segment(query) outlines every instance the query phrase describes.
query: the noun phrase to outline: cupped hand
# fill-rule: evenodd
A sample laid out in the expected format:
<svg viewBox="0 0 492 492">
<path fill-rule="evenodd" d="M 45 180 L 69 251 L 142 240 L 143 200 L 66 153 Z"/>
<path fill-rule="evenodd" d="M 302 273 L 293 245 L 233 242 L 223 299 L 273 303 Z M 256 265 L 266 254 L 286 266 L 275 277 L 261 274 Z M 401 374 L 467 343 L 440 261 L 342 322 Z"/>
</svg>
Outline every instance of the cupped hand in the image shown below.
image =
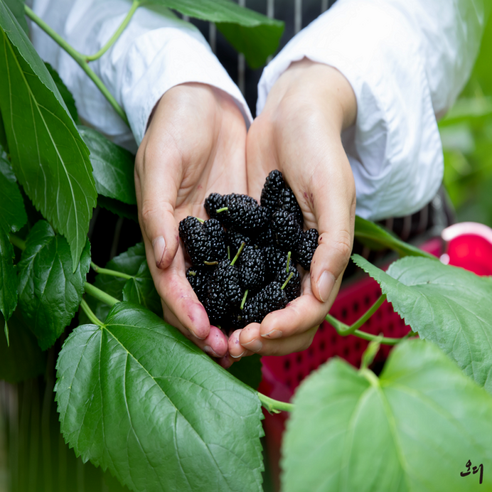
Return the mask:
<svg viewBox="0 0 492 492">
<path fill-rule="evenodd" d="M 301 285 L 301 296 L 288 304 L 286 308 L 268 314 L 261 324 L 255 323 L 233 333 L 229 341 L 229 353 L 236 358 L 254 353 L 265 355 L 282 355 L 306 349 L 311 343 L 319 324 L 323 321 L 336 297 L 352 249 L 356 199 L 353 175 L 341 141 L 341 131 L 355 123 L 357 106 L 355 96 L 349 83 L 341 73 L 329 66 L 302 60 L 291 65 L 278 80 L 270 92 L 263 112 L 252 124 L 247 136 L 247 165 L 249 194 L 259 199 L 266 176 L 272 169 L 279 169 L 295 194 L 303 213 L 305 229 L 316 228 L 319 233 L 319 245 L 313 257 L 310 272 L 304 273 Z"/>
<path fill-rule="evenodd" d="M 247 184 L 245 162 L 246 128 L 243 116 L 231 97 L 219 90 L 207 85 L 191 83 L 176 86 L 165 93 L 154 110 L 149 126 L 136 156 L 135 177 L 139 219 L 145 245 L 148 264 L 157 290 L 162 299 L 165 319 L 211 356 L 221 358 L 222 365 L 229 365 L 227 337 L 216 327 L 210 326 L 208 317 L 186 278 L 185 254 L 179 240 L 179 222 L 189 215 L 208 219 L 203 206 L 205 198 L 212 192 L 225 193 L 246 193 Z"/>
</svg>

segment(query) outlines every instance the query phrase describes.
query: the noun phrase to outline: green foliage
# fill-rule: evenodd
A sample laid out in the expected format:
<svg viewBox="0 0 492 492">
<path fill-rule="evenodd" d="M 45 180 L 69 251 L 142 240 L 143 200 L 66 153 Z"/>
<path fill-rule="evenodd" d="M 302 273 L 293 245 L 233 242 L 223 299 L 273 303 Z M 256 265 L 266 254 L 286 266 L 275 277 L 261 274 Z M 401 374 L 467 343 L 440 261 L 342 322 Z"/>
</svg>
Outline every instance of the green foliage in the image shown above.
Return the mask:
<svg viewBox="0 0 492 492">
<path fill-rule="evenodd" d="M 34 204 L 69 242 L 72 256 L 72 268 L 75 269 L 85 244 L 90 219 L 97 196 L 89 159 L 89 151 L 81 138 L 62 98 L 46 67 L 23 31 L 2 0 L 0 4 L 0 22 L 2 47 L 0 51 L 0 73 L 5 74 L 5 79 L 0 86 L 0 105 L 15 174 Z"/>
<path fill-rule="evenodd" d="M 393 351 L 379 379 L 369 370 L 357 371 L 350 365 L 336 358 L 304 381 L 294 398 L 294 410 L 288 424 L 283 446 L 282 479 L 284 492 L 327 491 L 399 491 L 403 492 L 480 491 L 492 488 L 492 475 L 485 473 L 483 484 L 479 485 L 478 475 L 461 478 L 459 473 L 466 470 L 465 464 L 469 459 L 475 465 L 492 461 L 492 420 L 492 397 L 472 381 L 433 344 L 419 341 L 407 341 Z"/>
<path fill-rule="evenodd" d="M 6 233 L 19 231 L 27 222 L 27 218 L 22 197 L 17 184 L 16 179 L 9 162 L 0 155 L 0 195 L 2 198 L 0 201 L 0 229 Z"/>
<path fill-rule="evenodd" d="M 52 78 L 62 98 L 65 103 L 68 110 L 74 122 L 79 123 L 78 111 L 77 110 L 75 100 L 73 96 L 64 83 L 59 75 L 53 67 L 49 63 L 45 62 L 46 67 Z"/>
<path fill-rule="evenodd" d="M 162 306 L 160 297 L 155 288 L 147 262 L 144 260 L 140 266 L 138 271 L 132 278 L 127 280 L 122 291 L 124 301 L 126 301 L 141 305 L 158 315 L 162 316 Z"/>
<path fill-rule="evenodd" d="M 217 27 L 236 50 L 244 54 L 247 62 L 253 69 L 258 68 L 265 64 L 268 56 L 273 54 L 277 48 L 284 29 L 284 23 L 267 17 L 251 10 L 243 8 L 229 0 L 150 0 L 151 4 L 162 5 L 194 18 L 210 21 L 216 23 Z"/>
<path fill-rule="evenodd" d="M 449 113 L 439 124 L 443 143 L 445 168 L 444 179 L 445 186 L 456 209 L 459 221 L 471 220 L 492 226 L 492 200 L 490 192 L 492 185 L 492 65 L 490 61 L 490 50 L 492 46 L 492 15 L 489 20 L 485 29 L 480 51 L 470 79 L 461 96 Z"/>
<path fill-rule="evenodd" d="M 29 36 L 29 31 L 27 23 L 24 12 L 24 8 L 25 0 L 5 0 L 6 5 L 10 10 L 24 32 Z"/>
<path fill-rule="evenodd" d="M 5 337 L 0 336 L 0 380 L 4 380 L 10 383 L 16 383 L 42 375 L 46 369 L 46 353 L 42 351 L 38 345 L 37 340 L 18 311 L 16 311 L 9 320 L 9 345 Z M 0 314 L 0 327 L 2 324 L 3 319 Z"/>
<path fill-rule="evenodd" d="M 46 221 L 39 221 L 30 232 L 27 238 L 25 250 L 22 254 L 21 260 L 18 266 L 19 272 L 19 307 L 32 332 L 37 336 L 40 347 L 44 350 L 52 346 L 76 313 L 83 295 L 85 278 L 90 266 L 90 246 L 87 240 L 75 272 L 72 272 L 70 248 L 65 238 L 56 234 Z"/>
<path fill-rule="evenodd" d="M 115 298 L 121 301 L 125 300 L 144 305 L 158 314 L 162 314 L 162 308 L 159 297 L 149 276 L 145 253 L 145 249 L 143 243 L 139 243 L 127 251 L 109 261 L 106 266 L 107 269 L 125 274 L 129 278 L 125 278 L 106 274 L 97 274 L 94 285 Z M 91 297 L 87 297 L 87 301 L 90 307 L 100 320 L 104 320 L 109 312 L 110 306 L 102 302 Z M 81 313 L 79 320 L 82 324 L 89 321 L 85 314 Z"/>
<path fill-rule="evenodd" d="M 261 356 L 254 354 L 247 357 L 243 357 L 239 362 L 235 362 L 228 370 L 230 374 L 231 374 L 244 383 L 256 390 L 259 386 L 262 378 L 262 373 L 261 369 L 262 367 Z"/>
<path fill-rule="evenodd" d="M 136 199 L 134 177 L 134 156 L 126 150 L 111 142 L 97 131 L 80 125 L 78 128 L 79 132 L 90 151 L 90 159 L 93 169 L 93 173 L 96 189 L 98 194 L 107 197 L 118 200 L 126 204 L 136 205 Z"/>
<path fill-rule="evenodd" d="M 435 257 L 409 244 L 402 241 L 391 232 L 385 229 L 381 226 L 356 215 L 355 220 L 355 227 L 354 234 L 356 239 L 373 250 L 379 250 L 387 248 L 394 250 L 402 257 L 407 256 L 419 256 L 431 259 L 435 259 Z"/>
<path fill-rule="evenodd" d="M 138 223 L 138 211 L 136 206 L 127 204 L 114 199 L 99 195 L 97 202 L 98 206 L 99 206 L 111 212 L 120 217 L 126 218 Z"/>
<path fill-rule="evenodd" d="M 13 248 L 5 231 L 0 228 L 0 311 L 3 315 L 4 323 L 0 324 L 0 328 L 4 326 L 5 335 L 8 343 L 9 332 L 7 324 L 17 305 L 18 300 L 17 281 L 15 269 L 13 262 L 14 254 Z"/>
<path fill-rule="evenodd" d="M 84 325 L 75 330 L 65 344 L 58 358 L 56 396 L 63 435 L 77 454 L 99 466 L 107 468 L 132 490 L 145 492 L 169 490 L 190 491 L 261 491 L 262 462 L 260 440 L 262 435 L 260 402 L 254 391 L 231 376 L 176 330 L 145 309 L 131 304 L 119 303 L 110 312 L 103 327 Z"/>
<path fill-rule="evenodd" d="M 490 336 L 492 329 L 492 282 L 487 278 L 481 277 L 461 269 L 423 258 L 406 258 L 393 262 L 386 273 L 358 255 L 354 255 L 354 261 L 380 284 L 382 291 L 395 310 L 421 338 L 433 341 L 461 367 L 463 371 L 492 394 L 492 340 Z"/>
</svg>

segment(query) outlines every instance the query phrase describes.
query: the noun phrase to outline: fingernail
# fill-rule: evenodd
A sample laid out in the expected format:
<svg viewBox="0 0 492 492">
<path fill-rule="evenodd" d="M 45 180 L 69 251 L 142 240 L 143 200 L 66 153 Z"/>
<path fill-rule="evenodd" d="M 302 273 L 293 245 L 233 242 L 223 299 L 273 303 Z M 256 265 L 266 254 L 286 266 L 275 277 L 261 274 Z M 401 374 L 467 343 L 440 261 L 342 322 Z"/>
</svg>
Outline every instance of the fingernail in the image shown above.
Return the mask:
<svg viewBox="0 0 492 492">
<path fill-rule="evenodd" d="M 164 239 L 163 236 L 158 236 L 158 237 L 154 239 L 152 243 L 153 247 L 155 260 L 156 264 L 157 267 L 160 268 L 164 258 L 166 244 Z"/>
<path fill-rule="evenodd" d="M 246 351 L 244 351 L 240 354 L 235 356 L 235 355 L 230 354 L 232 358 L 236 358 L 235 359 L 242 357 Z"/>
<path fill-rule="evenodd" d="M 265 337 L 271 339 L 276 339 L 282 337 L 282 331 L 274 329 L 268 333 L 260 336 Z"/>
<path fill-rule="evenodd" d="M 327 301 L 335 283 L 334 275 L 327 271 L 324 271 L 321 275 L 318 281 L 318 290 L 322 303 Z"/>
<path fill-rule="evenodd" d="M 204 346 L 203 351 L 207 353 L 207 354 L 211 354 L 214 357 L 221 357 L 209 346 Z"/>
<path fill-rule="evenodd" d="M 256 353 L 257 352 L 261 350 L 263 345 L 261 341 L 255 339 L 247 343 L 242 344 L 243 347 L 247 347 L 247 349 L 252 351 Z"/>
</svg>

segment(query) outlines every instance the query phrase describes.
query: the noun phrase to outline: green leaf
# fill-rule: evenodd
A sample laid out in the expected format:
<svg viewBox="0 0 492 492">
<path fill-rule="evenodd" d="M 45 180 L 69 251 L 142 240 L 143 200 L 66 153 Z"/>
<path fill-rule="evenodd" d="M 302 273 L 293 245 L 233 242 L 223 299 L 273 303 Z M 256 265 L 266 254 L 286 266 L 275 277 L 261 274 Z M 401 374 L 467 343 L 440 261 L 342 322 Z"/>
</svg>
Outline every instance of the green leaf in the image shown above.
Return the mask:
<svg viewBox="0 0 492 492">
<path fill-rule="evenodd" d="M 87 241 L 76 270 L 72 273 L 70 249 L 65 238 L 55 234 L 50 225 L 45 221 L 39 221 L 30 231 L 26 241 L 26 248 L 23 252 L 18 266 L 19 272 L 19 306 L 23 315 L 31 330 L 37 336 L 40 347 L 44 350 L 52 346 L 70 322 L 78 309 L 84 290 L 83 286 L 90 266 L 90 245 Z"/>
<path fill-rule="evenodd" d="M 262 377 L 262 367 L 261 356 L 256 354 L 242 358 L 239 362 L 236 362 L 227 370 L 238 379 L 252 388 L 257 390 L 260 384 Z"/>
<path fill-rule="evenodd" d="M 224 35 L 234 48 L 244 54 L 247 61 L 251 68 L 258 68 L 266 63 L 267 57 L 275 53 L 284 29 L 284 23 L 240 6 L 228 0 L 150 0 L 152 4 L 165 6 L 188 16 L 217 23 L 217 27 Z"/>
<path fill-rule="evenodd" d="M 89 152 L 78 131 L 58 90 L 46 67 L 23 31 L 2 0 L 0 0 L 0 25 L 2 29 L 0 37 L 0 72 L 3 78 L 0 88 L 0 104 L 15 174 L 34 204 L 61 234 L 67 238 L 72 256 L 72 269 L 75 270 L 86 241 L 86 237 L 93 208 L 96 204 L 97 195 L 89 159 Z"/>
<path fill-rule="evenodd" d="M 115 199 L 130 205 L 136 205 L 136 201 L 134 177 L 134 156 L 126 150 L 111 142 L 100 133 L 92 129 L 79 125 L 78 128 L 80 134 L 84 140 L 90 151 L 90 158 L 93 169 L 93 173 L 98 194 Z"/>
<path fill-rule="evenodd" d="M 138 208 L 134 205 L 129 205 L 114 199 L 99 195 L 97 202 L 98 206 L 106 209 L 120 217 L 126 218 L 135 222 L 138 223 Z"/>
<path fill-rule="evenodd" d="M 4 322 L 0 324 L 0 329 L 4 330 L 7 343 L 9 337 L 8 322 L 14 311 L 17 305 L 18 300 L 17 279 L 15 268 L 13 263 L 14 251 L 6 232 L 0 229 L 0 312 L 2 313 Z M 0 332 L 0 340 L 5 338 Z"/>
<path fill-rule="evenodd" d="M 340 359 L 334 359 L 304 381 L 294 397 L 294 410 L 288 422 L 283 444 L 282 480 L 284 492 L 326 491 L 389 492 L 471 492 L 492 489 L 492 474 L 487 472 L 487 465 L 492 459 L 492 397 L 480 388 L 433 344 L 421 341 L 406 341 L 393 351 L 379 380 L 370 370 L 358 371 Z M 465 470 L 468 459 L 474 466 L 485 465 L 483 484 L 479 486 L 479 474 L 462 478 L 459 473 Z"/>
<path fill-rule="evenodd" d="M 5 132 L 5 128 L 1 112 L 0 110 L 0 155 L 2 155 L 5 151 L 5 154 L 8 150 L 8 148 L 7 137 Z"/>
<path fill-rule="evenodd" d="M 161 299 L 157 292 L 146 260 L 144 259 L 137 273 L 133 278 L 126 281 L 123 290 L 123 300 L 144 306 L 151 311 L 160 316 L 162 316 L 162 308 Z"/>
<path fill-rule="evenodd" d="M 421 338 L 433 341 L 461 367 L 463 371 L 492 394 L 492 283 L 489 278 L 477 276 L 473 273 L 432 260 L 421 258 L 404 258 L 393 263 L 386 273 L 357 255 L 353 255 L 354 262 L 363 269 L 380 284 L 382 291 L 395 310 Z"/>
<path fill-rule="evenodd" d="M 62 432 L 66 441 L 84 461 L 88 460 L 104 469 L 108 468 L 124 485 L 137 492 L 178 491 L 208 492 L 213 491 L 261 491 L 261 472 L 263 468 L 260 439 L 263 434 L 261 423 L 262 413 L 256 392 L 235 379 L 175 329 L 146 309 L 127 303 L 118 303 L 111 311 L 104 326 L 86 325 L 77 328 L 66 341 L 58 359 L 56 392 Z"/>
<path fill-rule="evenodd" d="M 7 6 L 27 36 L 29 36 L 29 31 L 26 19 L 25 14 L 24 8 L 25 2 L 24 0 L 4 0 Z"/>
<path fill-rule="evenodd" d="M 275 25 L 261 25 L 254 27 L 239 25 L 232 23 L 217 23 L 217 28 L 234 48 L 238 52 L 244 54 L 246 60 L 251 69 L 258 69 L 265 65 L 268 57 L 276 52 L 283 33 L 284 28 L 283 24 Z"/>
<path fill-rule="evenodd" d="M 74 97 L 68 89 L 56 70 L 52 67 L 49 63 L 45 62 L 45 65 L 53 80 L 74 122 L 78 123 L 79 121 L 78 113 Z"/>
<path fill-rule="evenodd" d="M 0 156 L 0 228 L 6 233 L 19 231 L 27 222 L 27 217 L 23 200 L 14 175 L 9 172 L 10 166 L 8 162 L 4 158 Z"/>
<path fill-rule="evenodd" d="M 24 321 L 17 310 L 9 320 L 9 335 L 10 343 L 8 346 L 5 337 L 0 336 L 0 379 L 12 383 L 16 383 L 42 375 L 46 370 L 46 352 L 42 352 L 38 345 L 37 340 Z M 4 318 L 0 315 L 0 325 L 3 325 Z"/>
<path fill-rule="evenodd" d="M 379 250 L 387 248 L 394 250 L 402 257 L 407 256 L 419 256 L 432 259 L 437 259 L 428 253 L 400 240 L 394 234 L 375 223 L 357 216 L 355 217 L 355 229 L 354 234 L 356 239 L 373 250 Z"/>
<path fill-rule="evenodd" d="M 115 257 L 106 264 L 105 268 L 123 273 L 132 276 L 136 275 L 146 258 L 145 253 L 145 248 L 143 243 L 138 243 L 123 253 Z M 121 301 L 123 300 L 123 289 L 128 279 L 104 274 L 98 274 L 95 279 L 94 285 L 113 297 Z M 86 301 L 91 309 L 100 320 L 104 321 L 112 307 L 90 296 L 86 296 Z M 82 310 L 79 315 L 79 324 L 91 322 Z"/>
</svg>

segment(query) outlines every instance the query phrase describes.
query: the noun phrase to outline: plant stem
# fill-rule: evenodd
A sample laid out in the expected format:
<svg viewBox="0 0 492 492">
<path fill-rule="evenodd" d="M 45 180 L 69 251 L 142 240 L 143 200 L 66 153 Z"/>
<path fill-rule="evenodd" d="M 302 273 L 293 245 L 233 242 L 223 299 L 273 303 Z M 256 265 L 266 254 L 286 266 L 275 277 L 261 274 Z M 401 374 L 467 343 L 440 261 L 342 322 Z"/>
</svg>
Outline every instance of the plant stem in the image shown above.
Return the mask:
<svg viewBox="0 0 492 492">
<path fill-rule="evenodd" d="M 91 260 L 91 266 L 98 274 L 109 275 L 116 277 L 120 277 L 126 279 L 130 279 L 134 278 L 133 276 L 120 272 L 109 269 L 102 268 L 98 266 L 93 262 Z"/>
<path fill-rule="evenodd" d="M 288 277 L 284 283 L 281 288 L 281 290 L 285 290 L 284 289 L 287 285 L 293 276 L 294 274 L 294 272 L 291 272 Z"/>
<path fill-rule="evenodd" d="M 10 235 L 9 238 L 10 242 L 15 246 L 21 250 L 24 251 L 26 248 L 26 241 L 14 235 Z"/>
<path fill-rule="evenodd" d="M 233 266 L 239 257 L 245 246 L 245 242 L 242 242 L 240 247 L 236 255 L 232 261 L 231 264 L 231 266 Z"/>
<path fill-rule="evenodd" d="M 143 3 L 138 0 L 133 0 L 131 8 L 127 15 L 121 24 L 108 41 L 98 52 L 92 55 L 84 56 L 85 61 L 88 62 L 96 60 L 106 53 L 116 41 L 118 39 L 129 23 L 138 7 Z"/>
<path fill-rule="evenodd" d="M 290 272 L 289 271 L 290 262 L 291 256 L 291 251 L 288 252 L 286 268 L 286 273 Z"/>
<path fill-rule="evenodd" d="M 382 344 L 391 345 L 396 345 L 407 338 L 407 336 L 400 338 L 389 338 L 381 337 L 374 335 L 358 330 L 357 330 L 352 334 L 354 335 L 365 340 L 372 341 L 378 341 Z"/>
<path fill-rule="evenodd" d="M 280 411 L 291 411 L 295 408 L 293 404 L 283 402 L 272 399 L 263 394 L 258 392 L 258 396 L 262 405 L 271 413 L 280 413 Z"/>
<path fill-rule="evenodd" d="M 115 298 L 103 291 L 85 281 L 84 286 L 85 292 L 93 297 L 106 304 L 113 306 L 121 301 Z"/>
<path fill-rule="evenodd" d="M 246 290 L 243 297 L 240 307 L 241 310 L 243 310 L 248 294 L 248 290 Z"/>
<path fill-rule="evenodd" d="M 216 213 L 220 213 L 226 211 L 228 211 L 228 207 L 224 207 L 219 209 L 218 210 L 217 208 Z"/>
<path fill-rule="evenodd" d="M 82 299 L 80 306 L 91 321 L 95 324 L 102 327 L 104 325 L 97 317 L 90 308 L 86 301 Z"/>
<path fill-rule="evenodd" d="M 340 335 L 345 336 L 353 334 L 373 315 L 386 299 L 386 295 L 382 294 L 378 299 L 356 322 L 349 326 L 338 320 L 332 316 L 328 314 L 325 319 L 335 328 Z"/>
<path fill-rule="evenodd" d="M 44 31 L 63 49 L 67 52 L 84 71 L 95 84 L 117 113 L 128 126 L 129 123 L 125 113 L 114 97 L 109 91 L 101 80 L 89 66 L 82 54 L 76 50 L 68 43 L 55 31 L 39 17 L 27 6 L 24 6 L 26 15 Z"/>
</svg>

